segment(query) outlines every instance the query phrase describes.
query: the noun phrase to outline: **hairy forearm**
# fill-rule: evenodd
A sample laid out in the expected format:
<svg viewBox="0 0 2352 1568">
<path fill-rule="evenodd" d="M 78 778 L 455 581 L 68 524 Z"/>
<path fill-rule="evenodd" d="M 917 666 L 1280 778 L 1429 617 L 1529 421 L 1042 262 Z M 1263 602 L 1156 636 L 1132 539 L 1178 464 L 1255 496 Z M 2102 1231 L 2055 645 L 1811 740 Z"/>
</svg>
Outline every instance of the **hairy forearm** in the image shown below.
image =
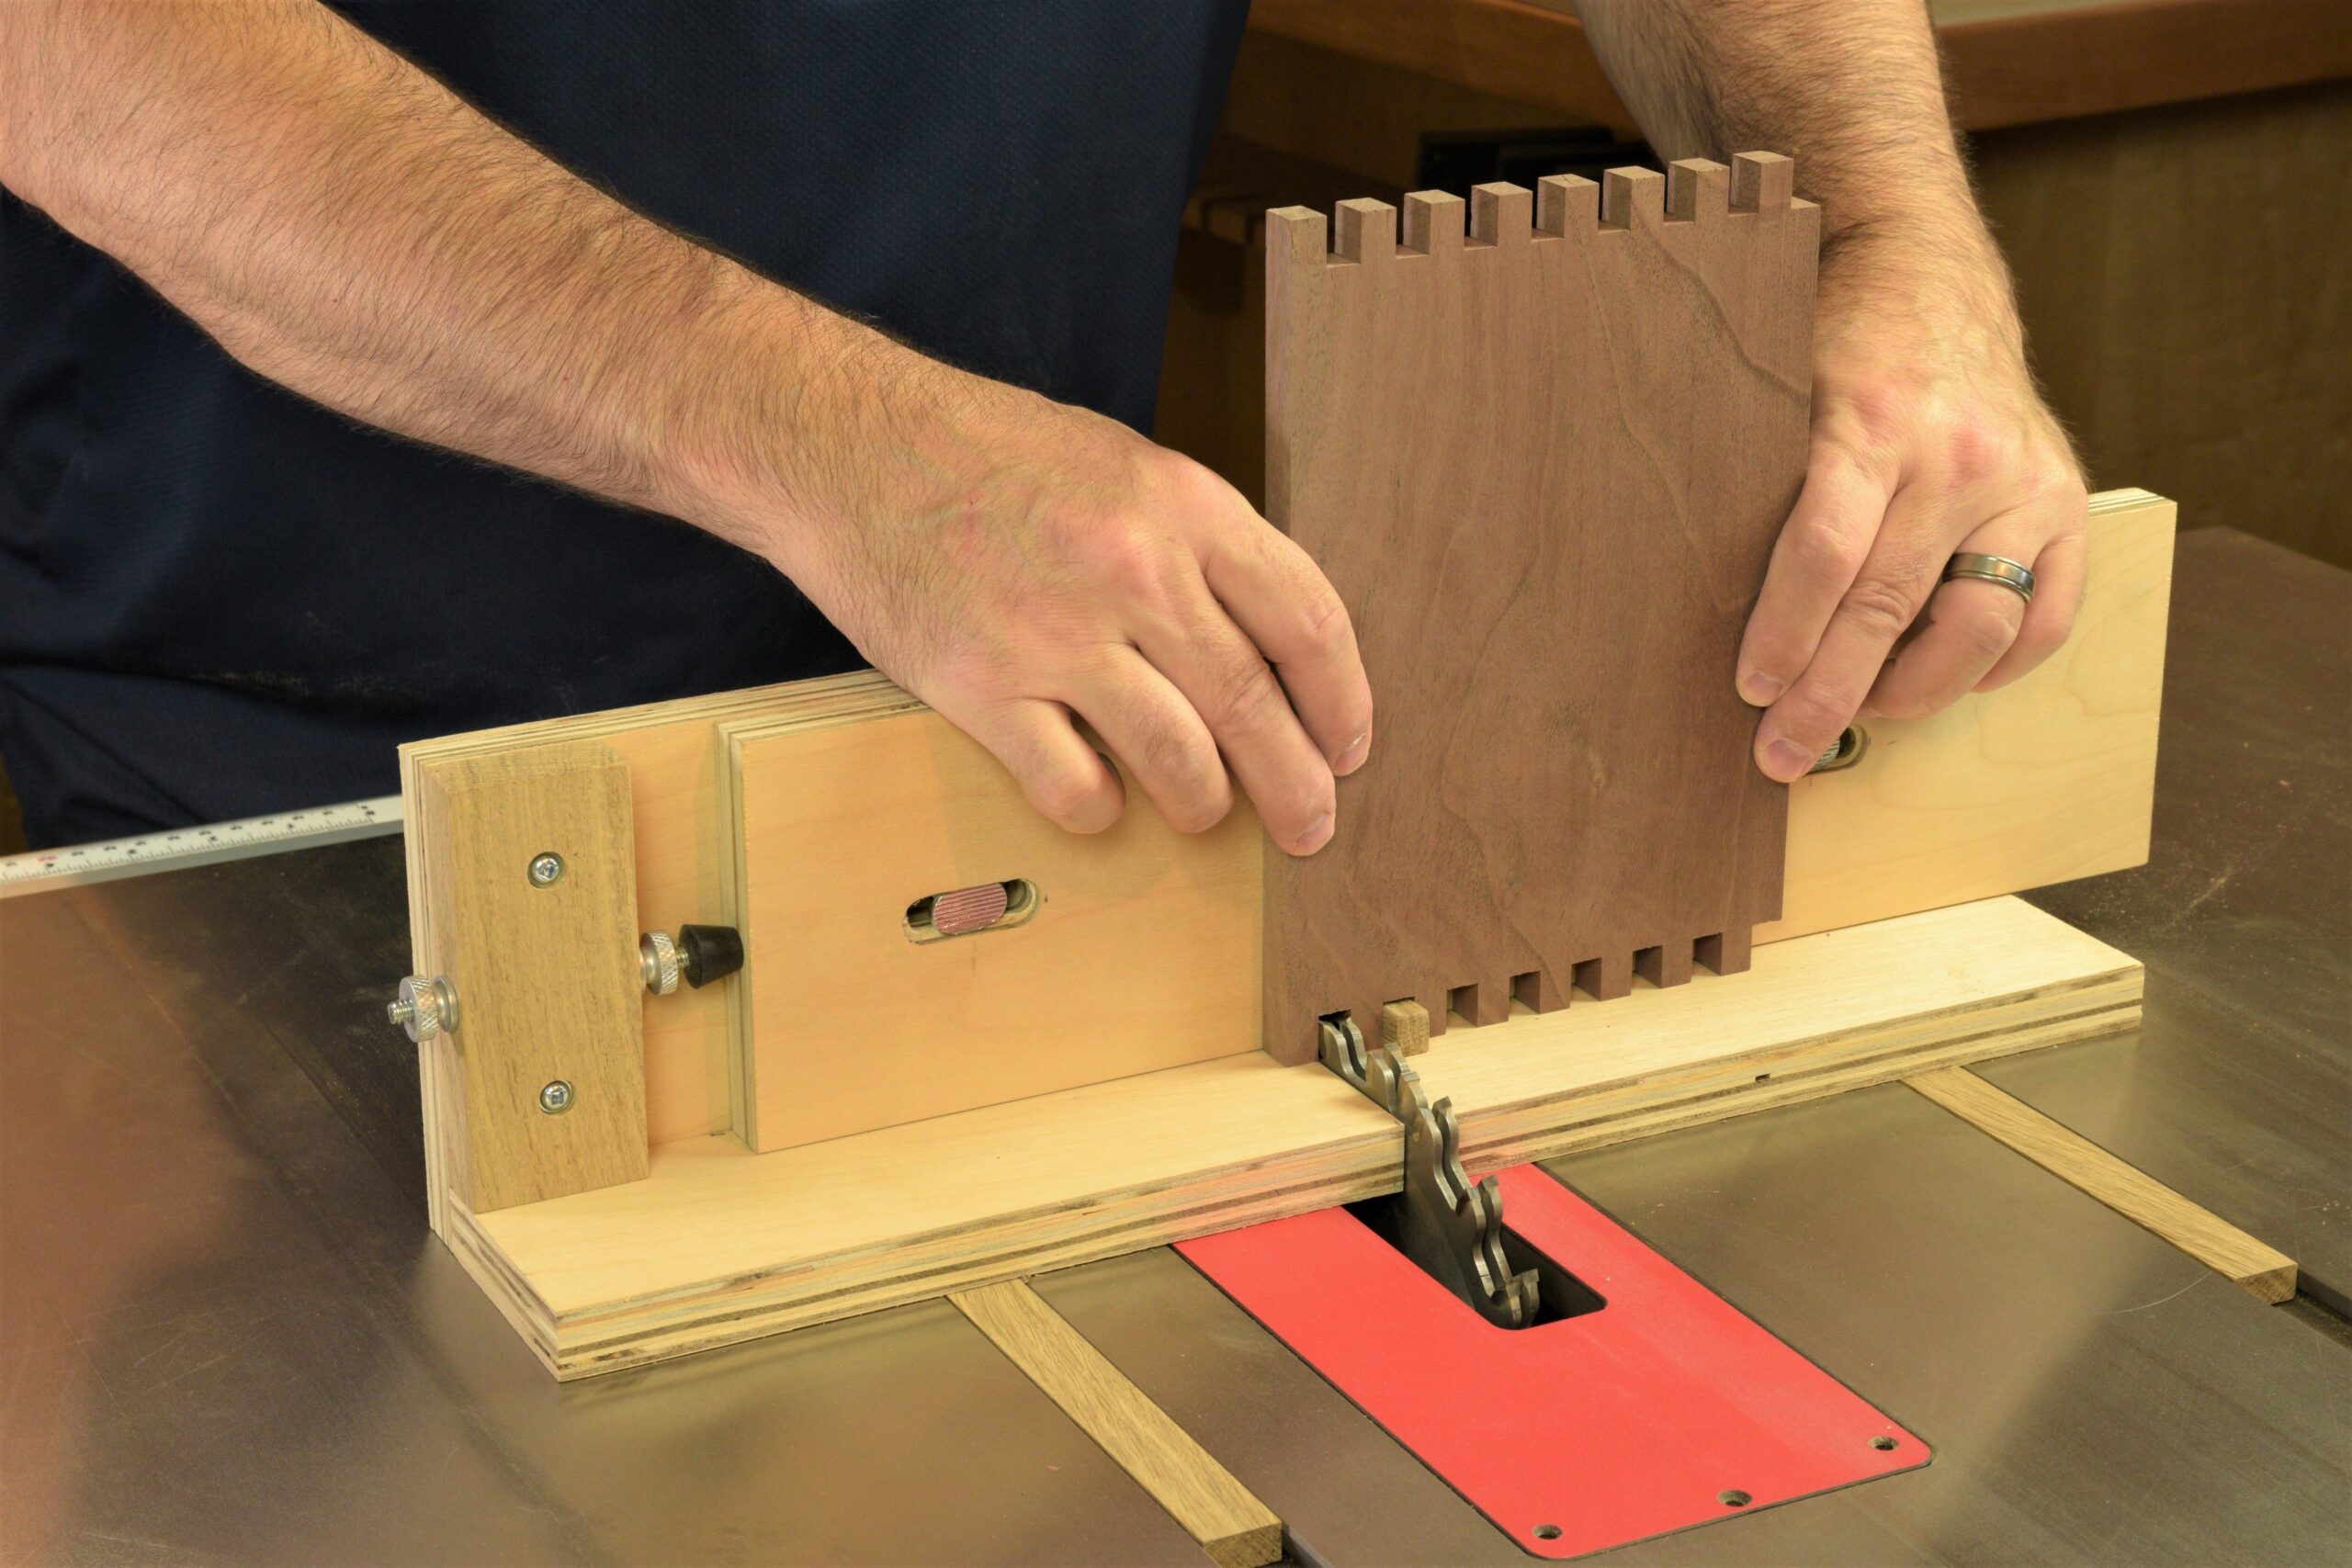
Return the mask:
<svg viewBox="0 0 2352 1568">
<path fill-rule="evenodd" d="M 1072 830 L 1099 831 L 1120 815 L 1127 786 L 1076 725 L 1081 718 L 1179 828 L 1205 829 L 1246 789 L 1274 843 L 1312 853 L 1335 829 L 1335 776 L 1364 761 L 1373 705 L 1345 610 L 1310 560 L 1213 474 L 1103 416 L 941 364 L 662 229 L 564 172 L 311 0 L 0 0 L 0 181 L 130 267 L 257 371 L 360 419 L 680 517 L 735 541 L 780 569 L 877 665 L 993 751 L 1040 810 Z"/>
<path fill-rule="evenodd" d="M 13 1 L 0 6 L 0 181 L 133 270 L 253 368 L 339 411 L 386 428 L 730 532 L 723 448 L 747 422 L 788 444 L 798 389 L 854 350 L 896 346 L 628 209 L 503 130 L 425 75 L 312 0 Z"/>
<path fill-rule="evenodd" d="M 1931 27 L 1922 0 L 1579 0 L 1579 13 L 1603 68 L 1663 158 L 1715 157 L 1755 147 L 1795 157 L 1801 190 L 1824 208 L 1824 293 L 1938 285 L 1999 297 L 1973 302 L 2006 316 L 2007 277 L 1975 207 L 1945 103 Z"/>
<path fill-rule="evenodd" d="M 1580 13 L 1607 73 L 1660 152 L 1673 159 L 1761 147 L 1795 157 L 1799 190 L 1821 204 L 1824 235 L 1814 347 L 1811 434 L 1805 479 L 1775 546 L 1736 665 L 1737 690 L 1761 710 L 1755 745 L 1758 767 L 1783 783 L 1802 775 L 1857 712 L 1915 718 L 2030 671 L 2066 638 L 2082 590 L 2086 514 L 2082 476 L 2063 432 L 2033 387 L 2007 271 L 1977 209 L 1943 99 L 1933 35 L 1922 0 L 1579 0 Z M 1961 552 L 1996 556 L 2032 570 L 2035 587 L 1941 579 Z"/>
</svg>

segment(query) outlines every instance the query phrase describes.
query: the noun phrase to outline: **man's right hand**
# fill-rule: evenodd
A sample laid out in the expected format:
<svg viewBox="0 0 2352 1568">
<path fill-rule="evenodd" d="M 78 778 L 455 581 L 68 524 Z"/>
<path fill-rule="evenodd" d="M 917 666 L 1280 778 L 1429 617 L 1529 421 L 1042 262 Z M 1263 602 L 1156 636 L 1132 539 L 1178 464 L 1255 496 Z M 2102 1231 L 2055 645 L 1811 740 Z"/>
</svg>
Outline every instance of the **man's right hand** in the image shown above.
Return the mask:
<svg viewBox="0 0 2352 1568">
<path fill-rule="evenodd" d="M 1076 728 L 1084 719 L 1180 829 L 1203 829 L 1226 815 L 1238 780 L 1283 848 L 1310 853 L 1331 835 L 1335 775 L 1361 764 L 1369 744 L 1371 701 L 1348 617 L 1319 571 L 1218 479 L 1111 421 L 944 367 L 641 218 L 511 136 L 322 5 L 262 0 L 232 7 L 17 0 L 0 6 L 0 182 L 138 273 L 253 368 L 353 417 L 689 521 L 758 551 L 786 572 L 886 671 L 989 747 L 1046 815 L 1078 831 L 1106 828 L 1122 809 L 1121 782 Z"/>
<path fill-rule="evenodd" d="M 759 551 L 788 575 L 876 666 L 988 747 L 1010 769 L 1036 809 L 1072 831 L 1096 832 L 1116 821 L 1124 804 L 1120 778 L 1080 731 L 1082 719 L 1180 830 L 1202 831 L 1227 814 L 1236 783 L 1250 796 L 1272 841 L 1293 854 L 1313 853 L 1333 832 L 1336 776 L 1362 765 L 1371 742 L 1372 699 L 1347 612 L 1314 563 L 1213 472 L 1102 416 L 948 367 L 875 334 L 822 382 L 798 384 L 765 430 L 735 427 L 741 442 L 775 454 L 735 470 L 719 531 Z"/>
</svg>

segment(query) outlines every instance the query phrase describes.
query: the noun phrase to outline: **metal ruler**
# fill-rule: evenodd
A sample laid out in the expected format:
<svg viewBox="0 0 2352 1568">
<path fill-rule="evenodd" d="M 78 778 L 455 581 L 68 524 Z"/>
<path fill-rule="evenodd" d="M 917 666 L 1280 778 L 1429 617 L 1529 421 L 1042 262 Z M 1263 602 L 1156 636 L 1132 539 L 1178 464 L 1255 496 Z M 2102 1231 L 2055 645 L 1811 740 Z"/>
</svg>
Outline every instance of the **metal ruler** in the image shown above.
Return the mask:
<svg viewBox="0 0 2352 1568">
<path fill-rule="evenodd" d="M 396 832 L 402 825 L 401 800 L 395 795 L 222 823 L 161 831 L 98 842 L 0 857 L 0 898 L 61 887 Z"/>
</svg>

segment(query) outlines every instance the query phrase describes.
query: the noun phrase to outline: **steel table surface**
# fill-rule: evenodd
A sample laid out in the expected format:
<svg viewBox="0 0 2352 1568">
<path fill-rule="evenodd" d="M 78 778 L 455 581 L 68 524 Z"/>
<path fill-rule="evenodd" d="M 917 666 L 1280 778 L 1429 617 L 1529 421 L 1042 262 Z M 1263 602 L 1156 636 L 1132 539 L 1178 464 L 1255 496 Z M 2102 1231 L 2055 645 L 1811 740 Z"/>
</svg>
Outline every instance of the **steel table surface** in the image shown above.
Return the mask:
<svg viewBox="0 0 2352 1568">
<path fill-rule="evenodd" d="M 0 1562 L 1201 1562 L 1183 1533 L 950 1308 L 928 1303 L 578 1384 L 552 1382 L 424 1225 L 413 1056 L 380 1012 L 408 954 L 398 840 L 352 842 L 0 901 Z M 2352 1554 L 2352 1336 L 2324 1310 L 2262 1304 L 1905 1089 L 1892 1086 L 1571 1157 L 1556 1172 L 1937 1446 L 1930 1468 L 1610 1554 L 1629 1562 L 2342 1561 Z M 2041 895 L 2042 903 L 2149 960 L 2148 1021 L 2140 1032 L 1989 1066 L 1987 1076 L 2298 1256 L 2317 1295 L 2342 1304 L 2351 1279 L 2346 923 L 2352 907 L 2350 576 L 2236 536 L 2183 536 L 2153 864 Z M 1524 1562 L 1519 1551 L 1169 1250 L 1157 1249 L 1039 1278 L 1039 1291 L 1285 1518 L 1300 1558 L 1339 1563 Z"/>
</svg>

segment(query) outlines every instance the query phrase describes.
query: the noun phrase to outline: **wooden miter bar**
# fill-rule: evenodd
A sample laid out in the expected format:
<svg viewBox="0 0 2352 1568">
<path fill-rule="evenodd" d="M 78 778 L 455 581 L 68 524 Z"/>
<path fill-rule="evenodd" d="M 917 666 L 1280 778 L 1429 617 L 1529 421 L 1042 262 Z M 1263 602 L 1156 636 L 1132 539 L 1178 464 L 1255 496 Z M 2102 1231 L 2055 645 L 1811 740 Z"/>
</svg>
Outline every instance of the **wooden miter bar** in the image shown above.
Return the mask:
<svg viewBox="0 0 2352 1568">
<path fill-rule="evenodd" d="M 2138 1014 L 2136 964 L 2013 902 L 1916 915 L 2144 859 L 2173 512 L 2140 491 L 2094 499 L 2089 593 L 2074 639 L 2035 675 L 1922 722 L 1872 721 L 1866 755 L 1782 791 L 1747 761 L 1755 716 L 1731 692 L 1736 639 L 1802 468 L 1814 211 L 1790 197 L 1786 163 L 1764 158 L 1406 200 L 1402 241 L 1380 204 L 1343 203 L 1333 255 L 1313 213 L 1269 214 L 1270 512 L 1321 560 L 1353 613 L 1380 705 L 1371 764 L 1342 784 L 1339 838 L 1308 862 L 1271 855 L 1247 807 L 1204 835 L 1174 832 L 1133 784 L 1119 825 L 1083 838 L 1045 823 L 988 752 L 877 674 L 860 673 L 421 742 L 402 750 L 416 974 L 403 992 L 419 1035 L 433 1225 L 550 1368 L 569 1378 L 1387 1191 L 1407 1182 L 1397 1121 L 1308 1061 L 1326 1019 L 1344 1012 L 1455 1107 L 1452 1179 L 1567 1148 L 2127 1025 Z M 669 987 L 654 936 L 693 927 L 734 933 L 743 969 Z M 1575 988 L 1620 1001 L 1561 1011 Z"/>
</svg>

